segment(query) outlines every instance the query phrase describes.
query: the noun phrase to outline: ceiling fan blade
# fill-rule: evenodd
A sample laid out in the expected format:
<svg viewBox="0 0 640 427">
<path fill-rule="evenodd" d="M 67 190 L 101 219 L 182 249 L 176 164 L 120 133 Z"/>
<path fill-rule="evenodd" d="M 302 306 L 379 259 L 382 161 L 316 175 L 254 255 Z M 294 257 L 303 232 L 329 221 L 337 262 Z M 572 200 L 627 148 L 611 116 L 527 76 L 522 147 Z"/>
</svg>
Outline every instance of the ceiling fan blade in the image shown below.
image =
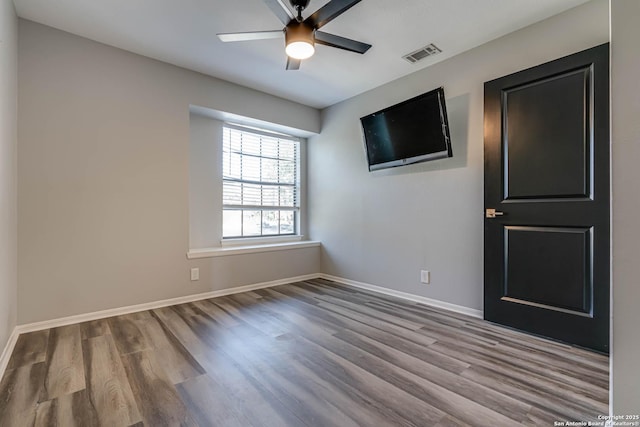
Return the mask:
<svg viewBox="0 0 640 427">
<path fill-rule="evenodd" d="M 307 18 L 306 18 L 304 22 L 317 29 L 318 29 L 325 25 L 340 15 L 353 6 L 362 0 L 331 0 Z"/>
<path fill-rule="evenodd" d="M 371 45 L 357 41 L 332 34 L 327 33 L 320 31 L 316 31 L 315 36 L 315 41 L 316 43 L 341 49 L 357 53 L 364 54 L 368 49 L 372 47 Z"/>
<path fill-rule="evenodd" d="M 295 18 L 293 14 L 290 10 L 285 4 L 283 0 L 263 0 L 263 1 L 285 26 L 292 20 Z"/>
<path fill-rule="evenodd" d="M 283 37 L 284 34 L 282 30 L 274 30 L 270 31 L 245 32 L 225 33 L 221 33 L 217 34 L 220 40 L 224 42 L 230 42 L 245 41 L 258 40 L 279 38 Z"/>
<path fill-rule="evenodd" d="M 291 57 L 287 57 L 286 71 L 287 70 L 297 70 L 299 69 L 301 64 L 301 60 L 292 58 Z"/>
</svg>

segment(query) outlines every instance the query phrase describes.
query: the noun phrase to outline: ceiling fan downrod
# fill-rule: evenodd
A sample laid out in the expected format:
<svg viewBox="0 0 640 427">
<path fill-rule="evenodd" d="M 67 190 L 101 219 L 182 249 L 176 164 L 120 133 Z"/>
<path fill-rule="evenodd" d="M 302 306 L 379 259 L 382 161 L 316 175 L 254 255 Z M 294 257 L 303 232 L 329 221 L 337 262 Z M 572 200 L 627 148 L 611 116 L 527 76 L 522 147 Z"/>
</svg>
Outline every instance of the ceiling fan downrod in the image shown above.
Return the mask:
<svg viewBox="0 0 640 427">
<path fill-rule="evenodd" d="M 295 10 L 297 11 L 297 15 L 296 19 L 299 23 L 303 21 L 302 12 L 309 4 L 311 0 L 290 0 L 290 3 L 294 9 Z"/>
</svg>

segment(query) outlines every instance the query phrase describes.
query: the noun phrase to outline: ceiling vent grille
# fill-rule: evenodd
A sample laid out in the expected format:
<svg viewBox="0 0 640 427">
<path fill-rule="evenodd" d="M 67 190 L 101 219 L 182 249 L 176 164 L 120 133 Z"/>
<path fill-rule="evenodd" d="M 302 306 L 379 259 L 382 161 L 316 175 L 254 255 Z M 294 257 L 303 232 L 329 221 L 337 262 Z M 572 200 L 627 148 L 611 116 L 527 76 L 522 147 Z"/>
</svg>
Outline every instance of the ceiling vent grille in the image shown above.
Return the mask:
<svg viewBox="0 0 640 427">
<path fill-rule="evenodd" d="M 435 55 L 443 51 L 434 44 L 432 43 L 430 44 L 410 53 L 403 56 L 403 58 L 412 64 L 431 56 Z"/>
</svg>

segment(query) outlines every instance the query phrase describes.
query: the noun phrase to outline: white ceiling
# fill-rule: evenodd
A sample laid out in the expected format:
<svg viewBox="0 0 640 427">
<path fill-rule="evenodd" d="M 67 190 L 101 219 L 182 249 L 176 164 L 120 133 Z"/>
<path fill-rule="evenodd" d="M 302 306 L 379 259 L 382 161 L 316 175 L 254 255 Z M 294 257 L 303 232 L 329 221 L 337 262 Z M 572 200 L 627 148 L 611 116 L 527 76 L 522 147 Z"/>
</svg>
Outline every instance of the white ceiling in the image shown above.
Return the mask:
<svg viewBox="0 0 640 427">
<path fill-rule="evenodd" d="M 364 56 L 324 46 L 318 46 L 313 57 L 304 61 L 299 71 L 285 71 L 284 42 L 276 39 L 230 43 L 223 43 L 215 35 L 220 32 L 250 31 L 279 29 L 283 26 L 261 0 L 14 0 L 18 16 L 110 45 L 289 99 L 318 108 L 325 107 L 363 92 L 583 3 L 588 0 L 364 0 L 324 27 L 324 31 L 372 44 L 371 48 Z M 400 57 L 430 43 L 435 43 L 444 52 L 411 65 Z M 329 1 L 313 0 L 303 15 L 307 16 Z"/>
</svg>

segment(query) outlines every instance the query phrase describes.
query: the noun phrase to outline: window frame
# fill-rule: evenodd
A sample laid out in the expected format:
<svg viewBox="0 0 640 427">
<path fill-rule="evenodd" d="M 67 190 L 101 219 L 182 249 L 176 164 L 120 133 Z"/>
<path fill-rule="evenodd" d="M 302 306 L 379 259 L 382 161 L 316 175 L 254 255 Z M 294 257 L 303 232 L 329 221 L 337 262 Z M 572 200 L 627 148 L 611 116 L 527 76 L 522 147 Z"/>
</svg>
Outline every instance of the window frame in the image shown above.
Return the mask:
<svg viewBox="0 0 640 427">
<path fill-rule="evenodd" d="M 241 125 L 223 121 L 222 128 L 221 148 L 222 162 L 222 203 L 221 246 L 228 246 L 250 244 L 275 243 L 301 240 L 301 205 L 302 191 L 301 172 L 302 163 L 301 158 L 303 139 L 293 135 L 247 125 Z M 264 181 L 246 180 L 234 178 L 225 178 L 225 134 L 228 129 L 262 137 L 282 139 L 295 142 L 295 173 L 294 184 L 287 184 L 273 183 Z M 241 218 L 241 235 L 225 236 L 224 231 L 224 213 L 229 210 L 238 210 L 242 212 L 249 210 L 260 211 L 262 215 L 263 211 L 293 211 L 293 233 L 280 233 L 280 225 L 278 229 L 279 234 L 263 234 L 262 222 L 260 234 L 248 235 L 242 235 L 244 225 Z M 280 187 L 292 187 L 294 192 L 294 206 L 273 206 L 265 205 L 225 204 L 225 182 L 244 183 L 252 185 L 272 185 Z M 260 154 L 260 158 L 269 158 Z M 261 188 L 261 193 L 265 190 Z"/>
</svg>

